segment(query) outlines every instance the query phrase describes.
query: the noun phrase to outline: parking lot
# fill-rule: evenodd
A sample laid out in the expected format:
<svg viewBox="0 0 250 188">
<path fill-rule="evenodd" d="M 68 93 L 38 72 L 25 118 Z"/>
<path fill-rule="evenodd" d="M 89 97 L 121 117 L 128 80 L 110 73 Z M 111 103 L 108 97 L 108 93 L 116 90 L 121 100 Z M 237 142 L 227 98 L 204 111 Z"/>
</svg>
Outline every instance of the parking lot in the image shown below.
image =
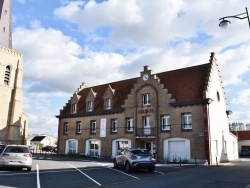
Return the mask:
<svg viewBox="0 0 250 188">
<path fill-rule="evenodd" d="M 46 154 L 48 155 L 33 155 L 33 161 L 32 170 L 33 171 L 29 172 L 25 170 L 5 169 L 0 172 L 0 185 L 8 187 L 77 187 L 86 187 L 105 186 L 117 184 L 121 184 L 132 181 L 144 179 L 179 171 L 184 169 L 187 167 L 181 167 L 177 165 L 172 166 L 168 165 L 157 165 L 154 173 L 150 173 L 146 170 L 136 170 L 131 173 L 126 173 L 124 169 L 114 169 L 112 161 L 98 161 L 94 159 L 71 158 L 52 155 Z"/>
<path fill-rule="evenodd" d="M 249 174 L 250 170 L 249 166 L 250 160 L 246 159 L 240 163 L 229 163 L 220 167 L 195 167 L 195 165 L 191 165 L 181 166 L 177 164 L 173 165 L 167 164 L 157 164 L 156 169 L 154 173 L 150 173 L 146 170 L 136 170 L 129 174 L 123 169 L 117 169 L 113 168 L 112 161 L 106 161 L 95 159 L 89 159 L 59 156 L 53 155 L 46 155 L 34 155 L 33 160 L 32 171 L 30 172 L 25 170 L 5 169 L 0 171 L 0 187 L 6 187 L 43 188 L 58 187 L 62 188 L 67 187 L 129 187 L 173 187 L 210 187 L 207 185 L 213 185 L 212 187 L 225 187 L 236 187 L 246 188 L 250 183 L 250 178 Z M 244 169 L 242 175 L 240 175 L 242 165 Z M 226 182 L 225 186 L 218 181 Z M 229 185 L 226 178 L 229 178 Z M 239 183 L 237 178 L 239 175 Z M 204 184 L 208 186 L 200 186 Z M 232 177 L 229 176 L 232 172 Z M 235 180 L 232 179 L 233 176 Z"/>
</svg>

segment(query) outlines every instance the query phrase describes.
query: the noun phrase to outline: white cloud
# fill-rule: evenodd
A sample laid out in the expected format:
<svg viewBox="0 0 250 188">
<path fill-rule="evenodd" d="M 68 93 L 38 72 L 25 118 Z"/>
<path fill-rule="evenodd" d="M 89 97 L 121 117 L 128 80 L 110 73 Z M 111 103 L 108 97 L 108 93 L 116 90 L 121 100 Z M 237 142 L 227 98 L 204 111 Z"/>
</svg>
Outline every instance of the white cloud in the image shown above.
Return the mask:
<svg viewBox="0 0 250 188">
<path fill-rule="evenodd" d="M 26 0 L 15 0 L 21 4 L 25 4 L 26 2 Z"/>
<path fill-rule="evenodd" d="M 250 101 L 250 89 L 244 89 L 246 90 L 242 90 L 237 93 L 238 95 L 238 97 L 237 98 L 233 98 L 231 102 L 233 103 L 231 104 L 234 104 L 244 106 L 249 107 Z"/>
</svg>

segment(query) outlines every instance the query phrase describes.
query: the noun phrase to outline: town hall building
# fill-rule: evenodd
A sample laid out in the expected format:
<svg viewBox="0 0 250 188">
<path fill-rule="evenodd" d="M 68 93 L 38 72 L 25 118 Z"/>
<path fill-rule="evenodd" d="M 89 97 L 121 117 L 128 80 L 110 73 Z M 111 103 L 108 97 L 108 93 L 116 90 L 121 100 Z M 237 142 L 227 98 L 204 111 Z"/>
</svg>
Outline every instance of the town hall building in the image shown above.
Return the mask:
<svg viewBox="0 0 250 188">
<path fill-rule="evenodd" d="M 230 133 L 228 123 L 228 117 L 232 111 L 227 109 L 226 99 L 224 93 L 216 59 L 214 53 L 211 53 L 209 63 L 199 65 L 160 73 L 154 73 L 148 66 L 144 66 L 138 77 L 91 87 L 82 84 L 63 108 L 57 117 L 59 121 L 58 126 L 58 154 L 77 154 L 100 157 L 105 156 L 114 157 L 118 152 L 127 147 L 146 148 L 154 155 L 157 161 L 166 161 L 170 162 L 185 161 L 191 162 L 195 160 L 207 160 L 208 164 L 216 164 L 216 162 L 228 161 L 233 160 L 238 158 L 238 152 L 237 137 Z"/>
</svg>

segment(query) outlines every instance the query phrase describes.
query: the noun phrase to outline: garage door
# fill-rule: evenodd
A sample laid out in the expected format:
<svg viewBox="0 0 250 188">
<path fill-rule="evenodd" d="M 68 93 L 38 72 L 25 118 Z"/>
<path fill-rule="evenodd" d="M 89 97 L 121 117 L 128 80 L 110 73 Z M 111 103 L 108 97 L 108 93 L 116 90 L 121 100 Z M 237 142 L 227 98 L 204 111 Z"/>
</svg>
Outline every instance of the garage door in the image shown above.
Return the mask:
<svg viewBox="0 0 250 188">
<path fill-rule="evenodd" d="M 178 161 L 179 161 L 181 157 L 182 160 L 187 158 L 186 154 L 185 141 L 169 141 L 168 144 L 168 159 L 171 163 L 172 162 L 176 159 Z"/>
</svg>

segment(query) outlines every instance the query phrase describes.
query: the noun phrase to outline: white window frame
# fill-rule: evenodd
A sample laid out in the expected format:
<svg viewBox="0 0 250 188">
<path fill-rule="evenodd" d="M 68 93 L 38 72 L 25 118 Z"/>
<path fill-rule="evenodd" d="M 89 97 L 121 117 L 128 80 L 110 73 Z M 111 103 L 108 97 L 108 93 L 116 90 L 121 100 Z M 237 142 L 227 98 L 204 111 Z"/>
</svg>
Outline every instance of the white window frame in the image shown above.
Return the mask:
<svg viewBox="0 0 250 188">
<path fill-rule="evenodd" d="M 182 129 L 187 130 L 192 130 L 192 114 L 190 113 L 185 113 L 183 114 L 182 115 Z"/>
<path fill-rule="evenodd" d="M 127 118 L 126 121 L 126 128 L 127 132 L 133 132 L 133 118 Z"/>
<path fill-rule="evenodd" d="M 72 104 L 72 114 L 76 113 L 77 111 L 77 104 Z"/>
<path fill-rule="evenodd" d="M 150 95 L 148 92 L 147 94 L 143 94 L 142 97 L 142 104 L 143 106 L 147 106 L 150 105 Z"/>
<path fill-rule="evenodd" d="M 87 106 L 87 111 L 89 112 L 93 111 L 93 102 L 92 101 L 88 101 Z"/>
<path fill-rule="evenodd" d="M 105 101 L 105 109 L 111 109 L 111 99 L 109 98 L 108 97 Z"/>
<path fill-rule="evenodd" d="M 170 130 L 170 115 L 163 115 L 161 118 L 161 124 L 162 130 Z"/>
<path fill-rule="evenodd" d="M 112 119 L 111 122 L 111 132 L 116 133 L 117 133 L 118 125 L 117 119 Z"/>
<path fill-rule="evenodd" d="M 81 133 L 81 126 L 82 124 L 79 120 L 76 124 L 76 133 Z"/>
<path fill-rule="evenodd" d="M 91 123 L 91 133 L 96 133 L 96 120 L 92 120 Z"/>
<path fill-rule="evenodd" d="M 64 130 L 63 128 L 64 132 L 64 133 L 68 133 L 68 123 L 64 123 Z"/>
</svg>

